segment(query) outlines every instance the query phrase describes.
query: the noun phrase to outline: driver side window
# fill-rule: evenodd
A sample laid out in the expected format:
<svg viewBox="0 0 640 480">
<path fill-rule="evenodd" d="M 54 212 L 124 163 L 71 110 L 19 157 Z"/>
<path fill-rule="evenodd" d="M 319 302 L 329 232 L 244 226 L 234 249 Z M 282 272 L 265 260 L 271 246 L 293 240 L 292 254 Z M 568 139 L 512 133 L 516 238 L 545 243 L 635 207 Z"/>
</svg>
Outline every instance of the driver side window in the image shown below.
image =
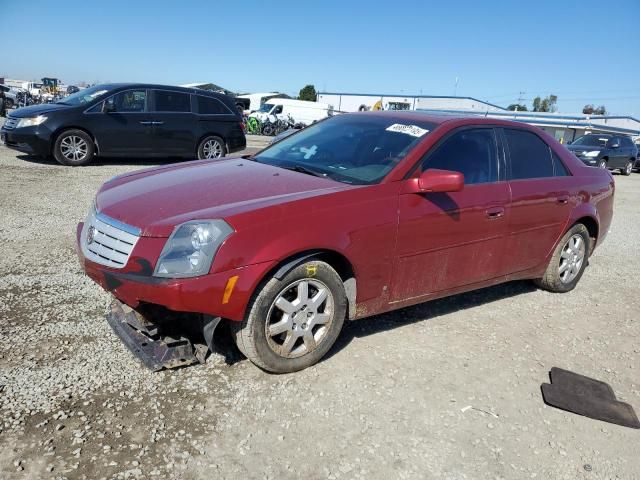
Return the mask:
<svg viewBox="0 0 640 480">
<path fill-rule="evenodd" d="M 146 90 L 128 90 L 119 93 L 109 98 L 104 102 L 110 107 L 111 111 L 125 113 L 131 113 L 144 112 L 146 105 Z"/>
<path fill-rule="evenodd" d="M 498 178 L 497 163 L 497 144 L 494 130 L 490 128 L 464 130 L 454 134 L 427 156 L 421 163 L 421 171 L 428 169 L 440 169 L 461 172 L 464 176 L 465 185 L 496 182 Z"/>
<path fill-rule="evenodd" d="M 283 106 L 281 105 L 279 105 L 274 109 L 273 114 L 281 114 L 283 111 Z"/>
</svg>

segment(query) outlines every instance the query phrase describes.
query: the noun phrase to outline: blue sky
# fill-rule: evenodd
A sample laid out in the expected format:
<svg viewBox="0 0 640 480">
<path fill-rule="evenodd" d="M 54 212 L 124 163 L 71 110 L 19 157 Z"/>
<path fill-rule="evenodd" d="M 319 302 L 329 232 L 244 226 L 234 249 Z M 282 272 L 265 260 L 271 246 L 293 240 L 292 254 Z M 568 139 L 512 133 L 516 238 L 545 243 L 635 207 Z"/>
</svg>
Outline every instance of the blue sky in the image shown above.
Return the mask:
<svg viewBox="0 0 640 480">
<path fill-rule="evenodd" d="M 529 107 L 535 95 L 558 94 L 560 112 L 577 112 L 587 103 L 604 104 L 611 113 L 640 115 L 640 1 L 466 1 L 434 2 L 405 0 L 401 2 L 350 1 L 241 1 L 225 2 L 189 0 L 176 1 L 0 0 L 0 77 L 38 79 L 44 76 L 55 76 L 68 83 L 104 81 L 136 81 L 175 84 L 199 81 L 213 82 L 235 91 L 281 91 L 295 95 L 308 82 L 325 91 L 453 95 L 455 78 L 459 78 L 457 95 L 476 97 L 506 106 L 522 96 Z"/>
</svg>

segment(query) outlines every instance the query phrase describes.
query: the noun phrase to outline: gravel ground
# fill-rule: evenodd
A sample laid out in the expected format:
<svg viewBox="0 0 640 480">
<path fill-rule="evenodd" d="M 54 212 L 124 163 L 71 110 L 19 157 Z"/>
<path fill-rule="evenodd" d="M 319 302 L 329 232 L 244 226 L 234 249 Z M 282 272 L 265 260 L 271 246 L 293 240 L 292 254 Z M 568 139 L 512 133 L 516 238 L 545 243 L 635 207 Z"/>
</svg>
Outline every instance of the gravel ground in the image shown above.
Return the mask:
<svg viewBox="0 0 640 480">
<path fill-rule="evenodd" d="M 617 176 L 616 217 L 606 243 L 596 252 L 577 290 L 564 296 L 538 291 L 529 282 L 518 282 L 440 300 L 346 325 L 338 342 L 326 360 L 304 372 L 277 376 L 264 373 L 242 358 L 230 365 L 214 355 L 207 364 L 153 374 L 145 370 L 113 335 L 103 317 L 110 296 L 82 275 L 74 249 L 75 224 L 83 218 L 100 183 L 114 175 L 153 164 L 145 161 L 105 161 L 86 168 L 70 168 L 22 156 L 0 146 L 0 479 L 259 478 L 367 479 L 372 478 L 467 479 L 582 479 L 639 478 L 639 431 L 600 422 L 547 407 L 541 402 L 540 385 L 554 365 L 609 382 L 620 399 L 640 408 L 640 341 L 637 240 L 640 236 L 640 175 Z"/>
</svg>

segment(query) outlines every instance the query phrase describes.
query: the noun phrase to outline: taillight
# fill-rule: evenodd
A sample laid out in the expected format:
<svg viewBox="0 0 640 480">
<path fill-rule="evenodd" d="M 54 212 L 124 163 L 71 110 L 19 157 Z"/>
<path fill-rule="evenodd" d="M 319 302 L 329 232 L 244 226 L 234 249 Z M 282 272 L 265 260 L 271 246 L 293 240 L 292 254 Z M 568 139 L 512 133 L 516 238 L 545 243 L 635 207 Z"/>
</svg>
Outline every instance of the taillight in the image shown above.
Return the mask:
<svg viewBox="0 0 640 480">
<path fill-rule="evenodd" d="M 240 126 L 244 134 L 245 132 L 246 134 L 246 126 L 245 122 L 240 122 Z"/>
</svg>

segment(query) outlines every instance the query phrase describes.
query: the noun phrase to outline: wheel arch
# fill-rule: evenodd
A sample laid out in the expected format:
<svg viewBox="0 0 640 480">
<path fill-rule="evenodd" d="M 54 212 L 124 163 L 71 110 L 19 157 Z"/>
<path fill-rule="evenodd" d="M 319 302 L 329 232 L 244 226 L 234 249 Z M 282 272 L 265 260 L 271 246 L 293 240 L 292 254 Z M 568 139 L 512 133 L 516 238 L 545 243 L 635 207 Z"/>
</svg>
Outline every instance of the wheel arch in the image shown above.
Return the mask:
<svg viewBox="0 0 640 480">
<path fill-rule="evenodd" d="M 356 310 L 357 284 L 355 272 L 352 264 L 347 257 L 337 251 L 328 249 L 310 249 L 289 256 L 283 259 L 274 267 L 265 274 L 258 284 L 256 291 L 260 288 L 272 277 L 280 279 L 284 277 L 288 272 L 300 265 L 312 259 L 325 262 L 335 269 L 342 280 L 347 298 L 348 302 L 348 318 L 351 319 L 355 318 Z"/>
<path fill-rule="evenodd" d="M 599 223 L 595 217 L 590 215 L 585 215 L 578 218 L 574 221 L 570 225 L 569 229 L 575 225 L 579 223 L 585 225 L 589 233 L 589 236 L 591 240 L 590 244 L 589 253 L 590 254 L 592 253 L 597 243 L 600 228 Z"/>
<path fill-rule="evenodd" d="M 60 135 L 66 131 L 71 130 L 78 130 L 82 131 L 88 135 L 92 140 L 94 144 L 95 148 L 95 155 L 99 155 L 100 151 L 99 145 L 96 138 L 92 133 L 92 132 L 85 127 L 77 126 L 62 126 L 55 130 L 51 136 L 52 141 L 50 143 L 50 154 L 53 154 L 54 152 L 55 145 Z"/>
<path fill-rule="evenodd" d="M 208 131 L 199 137 L 196 143 L 196 148 L 195 152 L 197 157 L 198 151 L 199 149 L 201 144 L 204 139 L 210 136 L 215 136 L 219 138 L 223 141 L 225 148 L 228 153 L 229 149 L 229 148 L 227 140 L 225 136 L 219 133 L 211 131 Z"/>
</svg>

